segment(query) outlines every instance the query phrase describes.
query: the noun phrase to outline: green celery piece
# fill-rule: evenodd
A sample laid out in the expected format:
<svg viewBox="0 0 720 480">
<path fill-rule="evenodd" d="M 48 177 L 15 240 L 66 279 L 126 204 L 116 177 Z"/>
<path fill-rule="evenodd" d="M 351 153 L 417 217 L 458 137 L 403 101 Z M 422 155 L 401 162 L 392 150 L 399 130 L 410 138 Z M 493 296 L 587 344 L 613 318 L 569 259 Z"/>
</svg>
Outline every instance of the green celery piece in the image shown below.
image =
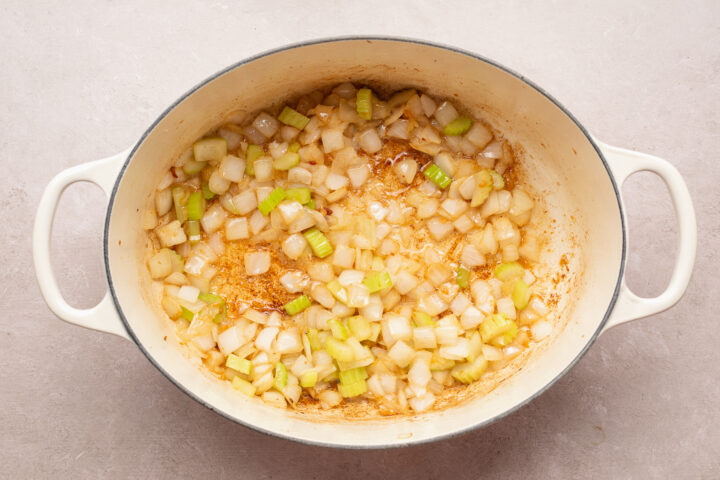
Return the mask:
<svg viewBox="0 0 720 480">
<path fill-rule="evenodd" d="M 287 384 L 288 374 L 287 369 L 283 363 L 278 361 L 275 365 L 274 387 L 279 391 L 283 390 Z"/>
<path fill-rule="evenodd" d="M 188 238 L 191 244 L 196 244 L 201 241 L 202 237 L 201 233 L 200 224 L 196 219 L 187 221 L 188 234 Z"/>
<path fill-rule="evenodd" d="M 459 286 L 464 289 L 468 288 L 469 284 L 469 276 L 470 272 L 466 267 L 460 266 L 459 270 L 458 268 L 456 279 Z"/>
<path fill-rule="evenodd" d="M 352 384 L 339 384 L 338 387 L 339 392 L 343 397 L 348 398 L 358 396 L 366 392 L 367 390 L 367 385 L 365 380 L 361 380 Z"/>
<path fill-rule="evenodd" d="M 451 136 L 457 136 L 463 134 L 469 130 L 472 124 L 472 120 L 468 117 L 461 116 L 452 121 L 445 126 L 444 131 L 445 134 Z"/>
<path fill-rule="evenodd" d="M 227 142 L 224 138 L 217 136 L 219 137 L 211 137 L 200 139 L 193 144 L 193 152 L 194 160 L 198 162 L 218 162 L 224 158 L 227 154 Z"/>
<path fill-rule="evenodd" d="M 310 328 L 307 332 L 307 336 L 310 344 L 311 349 L 314 351 L 320 350 L 323 348 L 322 343 L 320 339 L 318 334 L 318 330 L 314 328 Z"/>
<path fill-rule="evenodd" d="M 175 186 L 177 187 L 173 187 L 171 191 L 177 220 L 183 223 L 187 220 L 187 215 L 185 205 L 186 205 L 188 196 L 186 191 L 180 186 Z"/>
<path fill-rule="evenodd" d="M 318 380 L 318 372 L 312 369 L 304 372 L 300 379 L 300 383 L 301 387 L 306 388 L 311 388 L 315 386 Z"/>
<path fill-rule="evenodd" d="M 349 317 L 347 321 L 350 331 L 354 337 L 361 341 L 369 339 L 372 335 L 372 329 L 369 321 L 362 316 L 357 315 L 355 316 Z"/>
<path fill-rule="evenodd" d="M 202 190 L 203 198 L 207 200 L 213 199 L 216 195 L 216 194 L 209 189 L 209 187 L 208 182 L 204 182 L 202 185 Z"/>
<path fill-rule="evenodd" d="M 306 295 L 302 295 L 284 305 L 284 308 L 289 315 L 296 315 L 300 313 L 310 306 L 312 301 Z"/>
<path fill-rule="evenodd" d="M 344 342 L 332 336 L 327 338 L 326 345 L 326 349 L 329 355 L 337 361 L 350 362 L 355 360 L 355 355 L 352 348 Z"/>
<path fill-rule="evenodd" d="M 247 148 L 246 153 L 246 173 L 250 176 L 254 176 L 254 161 L 264 155 L 264 151 L 262 147 L 254 144 L 250 144 Z"/>
<path fill-rule="evenodd" d="M 313 227 L 303 232 L 303 234 L 317 257 L 324 258 L 332 254 L 333 250 L 332 246 L 329 241 L 321 231 L 317 227 Z"/>
<path fill-rule="evenodd" d="M 424 176 L 430 180 L 442 189 L 447 188 L 453 180 L 444 172 L 436 164 L 432 163 L 423 171 Z"/>
<path fill-rule="evenodd" d="M 291 200 L 295 200 L 304 205 L 308 204 L 311 200 L 311 192 L 309 188 L 305 187 L 300 187 L 296 188 L 286 189 L 287 199 Z"/>
<path fill-rule="evenodd" d="M 192 176 L 200 172 L 207 166 L 207 162 L 201 162 L 193 160 L 188 160 L 183 166 L 183 170 L 187 175 Z"/>
<path fill-rule="evenodd" d="M 329 320 L 328 319 L 327 323 L 334 337 L 340 340 L 345 340 L 349 337 L 349 333 L 347 328 L 342 322 L 342 321 L 336 318 L 333 318 Z"/>
<path fill-rule="evenodd" d="M 304 115 L 289 107 L 285 106 L 278 117 L 279 121 L 285 124 L 296 128 L 299 130 L 303 130 L 309 121 L 310 119 Z"/>
<path fill-rule="evenodd" d="M 384 271 L 370 274 L 365 278 L 363 282 L 365 286 L 369 289 L 370 293 L 374 293 L 383 290 L 392 286 L 393 285 L 392 280 L 388 272 Z"/>
<path fill-rule="evenodd" d="M 254 396 L 256 392 L 256 387 L 246 380 L 243 379 L 236 375 L 233 379 L 232 384 L 233 388 L 248 396 Z"/>
<path fill-rule="evenodd" d="M 266 216 L 282 202 L 286 197 L 286 192 L 281 188 L 277 186 L 258 206 L 258 208 L 263 215 Z"/>
<path fill-rule="evenodd" d="M 180 306 L 181 310 L 181 314 L 182 318 L 188 321 L 192 321 L 195 315 L 193 312 L 186 308 L 182 306 Z"/>
<path fill-rule="evenodd" d="M 251 373 L 252 366 L 252 362 L 249 360 L 230 353 L 227 358 L 226 362 L 226 366 L 243 374 L 248 375 Z"/>
<path fill-rule="evenodd" d="M 500 280 L 504 282 L 515 279 L 521 278 L 524 274 L 524 268 L 517 262 L 506 262 L 498 265 L 495 269 L 494 273 L 496 277 Z"/>
<path fill-rule="evenodd" d="M 372 119 L 372 91 L 368 88 L 362 88 L 357 91 L 356 102 L 356 108 L 358 115 L 361 119 L 368 120 Z"/>
<path fill-rule="evenodd" d="M 357 367 L 355 368 L 339 372 L 338 376 L 341 384 L 351 384 L 367 379 L 368 375 L 365 367 Z"/>
<path fill-rule="evenodd" d="M 188 220 L 200 220 L 204 214 L 205 206 L 203 195 L 201 191 L 197 191 L 190 194 L 188 198 L 187 209 Z"/>
<path fill-rule="evenodd" d="M 430 326 L 434 326 L 435 322 L 430 315 L 423 312 L 417 311 L 412 312 L 412 318 L 414 323 L 416 327 Z"/>
<path fill-rule="evenodd" d="M 300 160 L 299 154 L 295 152 L 288 151 L 281 156 L 273 161 L 273 168 L 277 170 L 288 170 L 298 164 Z"/>
<path fill-rule="evenodd" d="M 529 287 L 523 280 L 518 280 L 515 284 L 512 293 L 512 299 L 515 306 L 518 310 L 522 310 L 527 307 L 531 295 Z"/>
</svg>

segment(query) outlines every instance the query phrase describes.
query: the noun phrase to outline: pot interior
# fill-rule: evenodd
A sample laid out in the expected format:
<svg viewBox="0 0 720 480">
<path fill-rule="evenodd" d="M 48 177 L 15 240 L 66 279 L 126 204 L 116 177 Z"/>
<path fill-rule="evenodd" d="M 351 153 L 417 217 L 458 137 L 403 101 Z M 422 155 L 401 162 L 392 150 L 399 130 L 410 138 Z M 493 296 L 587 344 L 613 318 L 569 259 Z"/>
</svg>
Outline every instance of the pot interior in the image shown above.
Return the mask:
<svg viewBox="0 0 720 480">
<path fill-rule="evenodd" d="M 169 378 L 195 398 L 228 417 L 266 432 L 312 443 L 357 447 L 403 445 L 442 437 L 490 422 L 528 401 L 562 375 L 594 339 L 611 307 L 621 271 L 624 244 L 621 212 L 613 183 L 604 163 L 582 129 L 561 108 L 534 87 L 498 66 L 463 52 L 403 40 L 345 39 L 299 46 L 260 56 L 230 68 L 194 90 L 169 109 L 140 140 L 122 175 L 111 203 L 106 234 L 107 270 L 116 301 L 129 330 L 146 354 Z M 542 199 L 538 225 L 549 239 L 541 262 L 547 274 L 538 276 L 544 287 L 556 295 L 553 316 L 556 326 L 553 337 L 518 361 L 514 375 L 498 374 L 492 383 L 472 387 L 484 393 L 459 399 L 456 406 L 415 416 L 346 421 L 341 418 L 321 417 L 273 408 L 233 390 L 228 382 L 217 381 L 188 359 L 173 337 L 169 321 L 160 308 L 144 263 L 146 244 L 138 213 L 150 203 L 157 184 L 171 162 L 180 156 L 197 138 L 220 123 L 229 113 L 240 110 L 250 112 L 322 86 L 329 86 L 346 80 L 394 89 L 411 86 L 453 100 L 500 129 L 513 144 L 522 146 L 521 165 L 523 175 L 535 196 Z"/>
</svg>

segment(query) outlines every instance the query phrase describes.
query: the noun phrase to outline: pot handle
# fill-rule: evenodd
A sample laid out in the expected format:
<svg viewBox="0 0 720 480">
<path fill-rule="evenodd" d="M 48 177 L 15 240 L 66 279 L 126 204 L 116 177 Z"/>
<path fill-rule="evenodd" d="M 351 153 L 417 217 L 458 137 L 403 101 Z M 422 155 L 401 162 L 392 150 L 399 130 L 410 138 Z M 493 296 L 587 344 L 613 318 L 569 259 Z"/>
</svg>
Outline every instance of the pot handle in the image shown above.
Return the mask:
<svg viewBox="0 0 720 480">
<path fill-rule="evenodd" d="M 603 332 L 617 325 L 664 311 L 677 303 L 684 293 L 691 278 L 695 260 L 697 243 L 697 225 L 691 197 L 685 182 L 676 168 L 666 160 L 650 155 L 608 145 L 596 141 L 608 163 L 619 189 L 627 178 L 636 172 L 647 171 L 657 174 L 665 183 L 671 195 L 679 227 L 679 236 L 678 251 L 671 279 L 665 291 L 657 297 L 647 298 L 637 296 L 628 287 L 623 277 L 616 304 Z M 619 192 L 622 203 L 622 192 Z"/>
<path fill-rule="evenodd" d="M 131 340 L 122 323 L 108 291 L 96 306 L 86 309 L 74 308 L 67 303 L 61 293 L 52 268 L 50 252 L 52 225 L 57 205 L 62 194 L 69 185 L 79 181 L 88 181 L 97 185 L 104 191 L 109 202 L 115 181 L 124 162 L 130 153 L 130 149 L 116 155 L 103 159 L 78 165 L 65 170 L 56 175 L 49 183 L 43 193 L 38 207 L 33 229 L 33 258 L 36 275 L 41 292 L 48 306 L 60 319 L 73 324 L 113 334 Z"/>
</svg>

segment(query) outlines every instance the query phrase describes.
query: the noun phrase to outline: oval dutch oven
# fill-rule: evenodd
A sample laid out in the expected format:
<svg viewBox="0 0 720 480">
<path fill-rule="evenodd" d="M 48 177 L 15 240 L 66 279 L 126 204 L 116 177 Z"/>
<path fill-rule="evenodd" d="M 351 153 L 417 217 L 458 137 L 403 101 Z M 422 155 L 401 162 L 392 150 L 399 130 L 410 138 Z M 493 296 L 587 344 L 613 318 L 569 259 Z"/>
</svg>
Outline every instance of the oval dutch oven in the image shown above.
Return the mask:
<svg viewBox="0 0 720 480">
<path fill-rule="evenodd" d="M 59 173 L 44 190 L 35 222 L 33 244 L 35 268 L 43 296 L 53 312 L 65 321 L 120 336 L 134 342 L 162 373 L 188 395 L 231 420 L 260 431 L 301 442 L 338 447 L 369 448 L 401 446 L 441 439 L 489 424 L 534 399 L 566 373 L 602 333 L 615 325 L 666 310 L 680 299 L 691 277 L 696 247 L 695 217 L 688 189 L 674 166 L 659 158 L 606 145 L 594 139 L 573 116 L 543 90 L 517 74 L 481 56 L 453 48 L 407 39 L 362 37 L 330 39 L 289 46 L 244 60 L 210 77 L 177 100 L 150 127 L 132 149 L 108 158 L 80 165 Z M 288 97 L 289 92 L 300 92 L 349 80 L 383 84 L 391 87 L 415 86 L 448 98 L 479 113 L 526 149 L 526 158 L 539 160 L 529 178 L 543 193 L 548 212 L 560 219 L 568 211 L 575 212 L 566 227 L 577 233 L 577 276 L 564 324 L 547 347 L 534 352 L 525 366 L 486 395 L 479 395 L 448 409 L 406 417 L 356 421 L 312 419 L 293 411 L 274 408 L 235 393 L 227 382 L 216 381 L 194 366 L 173 342 L 162 341 L 168 330 L 148 295 L 149 278 L 142 265 L 145 245 L 138 215 L 172 160 L 232 110 L 243 109 L 250 111 Z M 50 233 L 55 209 L 64 188 L 76 181 L 90 181 L 100 186 L 108 196 L 103 245 L 108 292 L 97 306 L 84 310 L 70 307 L 61 296 L 50 265 Z M 679 248 L 673 273 L 666 291 L 654 298 L 639 298 L 628 289 L 623 278 L 629 241 L 620 186 L 630 174 L 648 170 L 660 176 L 669 188 L 679 224 Z"/>
</svg>

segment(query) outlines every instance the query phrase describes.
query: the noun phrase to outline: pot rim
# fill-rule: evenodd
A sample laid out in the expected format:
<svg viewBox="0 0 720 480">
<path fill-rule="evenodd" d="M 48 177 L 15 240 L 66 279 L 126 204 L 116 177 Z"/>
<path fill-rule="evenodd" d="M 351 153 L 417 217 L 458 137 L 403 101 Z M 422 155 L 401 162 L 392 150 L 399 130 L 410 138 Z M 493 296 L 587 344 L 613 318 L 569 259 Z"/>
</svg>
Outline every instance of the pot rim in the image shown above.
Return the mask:
<svg viewBox="0 0 720 480">
<path fill-rule="evenodd" d="M 246 58 L 218 71 L 197 84 L 183 94 L 160 114 L 141 136 L 130 152 L 119 172 L 109 199 L 103 234 L 103 258 L 108 288 L 117 311 L 126 330 L 133 341 L 152 364 L 176 387 L 202 405 L 224 417 L 242 426 L 267 435 L 308 445 L 345 449 L 364 450 L 406 447 L 434 442 L 460 436 L 489 425 L 513 413 L 537 398 L 564 376 L 574 367 L 600 335 L 614 308 L 619 294 L 625 269 L 627 249 L 627 235 L 625 215 L 617 183 L 601 150 L 587 130 L 571 112 L 545 90 L 531 80 L 509 68 L 484 56 L 461 48 L 434 42 L 406 37 L 382 35 L 350 35 L 327 37 L 297 42 L 274 48 Z M 544 386 L 522 401 L 489 419 L 451 432 L 440 434 L 424 439 L 368 445 L 352 445 L 297 438 L 293 436 L 265 429 L 224 412 L 197 396 L 163 368 L 137 338 L 124 313 L 116 293 L 110 269 L 109 254 L 109 228 L 115 199 L 120 182 L 136 151 L 154 129 L 173 109 L 198 90 L 231 70 L 259 59 L 290 50 L 326 43 L 344 42 L 342 41 L 386 41 L 419 45 L 437 48 L 460 54 L 489 64 L 520 80 L 545 97 L 563 112 L 577 127 L 583 134 L 596 152 L 608 174 L 617 202 L 621 223 L 622 241 L 620 265 L 618 276 L 611 300 L 596 330 L 575 358 L 571 360 L 563 370 Z"/>
</svg>

